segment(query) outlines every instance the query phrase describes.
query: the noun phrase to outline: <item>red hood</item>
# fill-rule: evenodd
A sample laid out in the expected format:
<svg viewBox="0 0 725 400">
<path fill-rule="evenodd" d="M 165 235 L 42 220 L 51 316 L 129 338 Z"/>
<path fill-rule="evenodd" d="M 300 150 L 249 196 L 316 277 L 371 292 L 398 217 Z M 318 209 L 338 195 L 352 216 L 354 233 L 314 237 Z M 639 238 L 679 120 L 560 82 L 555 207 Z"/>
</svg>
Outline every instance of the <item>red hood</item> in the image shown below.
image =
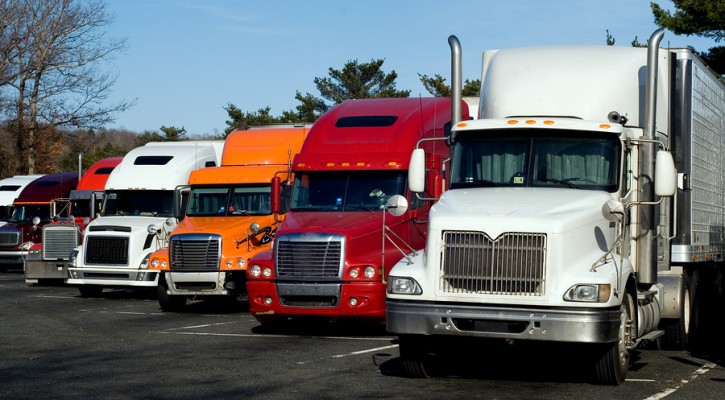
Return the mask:
<svg viewBox="0 0 725 400">
<path fill-rule="evenodd" d="M 277 236 L 288 233 L 301 232 L 319 232 L 343 234 L 349 237 L 353 237 L 382 230 L 383 212 L 335 212 L 331 213 L 327 212 L 287 212 L 286 218 L 277 232 Z M 397 219 L 389 215 L 386 216 L 388 225 Z"/>
</svg>

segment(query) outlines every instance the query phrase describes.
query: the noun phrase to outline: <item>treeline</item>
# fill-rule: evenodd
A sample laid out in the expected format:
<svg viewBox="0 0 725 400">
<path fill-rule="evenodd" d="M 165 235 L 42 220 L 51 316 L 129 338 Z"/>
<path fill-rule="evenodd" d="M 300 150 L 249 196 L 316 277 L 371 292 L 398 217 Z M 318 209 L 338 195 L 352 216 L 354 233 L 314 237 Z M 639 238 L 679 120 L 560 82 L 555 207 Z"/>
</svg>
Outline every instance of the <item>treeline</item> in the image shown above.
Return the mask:
<svg viewBox="0 0 725 400">
<path fill-rule="evenodd" d="M 223 107 L 229 115 L 224 133 L 221 137 L 189 137 L 184 128 L 161 126 L 158 131 L 137 132 L 104 129 L 121 113 L 133 106 L 134 102 L 106 103 L 116 77 L 100 67 L 125 47 L 125 39 L 111 39 L 105 30 L 111 22 L 103 1 L 96 0 L 0 0 L 0 141 L 0 178 L 21 174 L 46 173 L 75 170 L 79 153 L 83 153 L 83 164 L 85 168 L 101 158 L 123 155 L 131 149 L 151 141 L 198 139 L 222 139 L 234 129 L 246 129 L 251 126 L 285 123 L 310 123 L 336 104 L 350 98 L 409 97 L 410 91 L 396 88 L 397 72 L 383 72 L 384 59 L 373 59 L 368 63 L 350 60 L 340 69 L 329 68 L 328 76 L 313 78 L 319 96 L 297 91 L 294 98 L 300 103 L 293 109 L 276 116 L 270 114 L 269 106 L 246 112 L 230 102 Z M 717 42 L 724 38 L 725 12 L 723 0 L 674 0 L 676 11 L 673 15 L 652 2 L 651 6 L 655 23 L 676 33 L 708 37 Z M 432 96 L 450 96 L 450 89 L 441 75 L 427 75 L 418 73 L 421 83 Z M 702 55 L 716 71 L 725 71 L 725 52 L 723 47 L 714 47 Z M 463 96 L 478 96 L 480 80 L 465 80 Z M 607 44 L 614 44 L 614 39 L 607 30 Z"/>
</svg>

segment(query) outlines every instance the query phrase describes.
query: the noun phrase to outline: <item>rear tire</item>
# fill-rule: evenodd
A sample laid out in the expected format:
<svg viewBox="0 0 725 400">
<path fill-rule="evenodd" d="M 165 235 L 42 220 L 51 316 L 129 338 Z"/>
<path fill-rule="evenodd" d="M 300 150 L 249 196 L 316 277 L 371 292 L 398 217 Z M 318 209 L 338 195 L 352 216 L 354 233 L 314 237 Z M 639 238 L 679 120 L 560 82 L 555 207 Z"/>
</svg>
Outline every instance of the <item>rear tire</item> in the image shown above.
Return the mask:
<svg viewBox="0 0 725 400">
<path fill-rule="evenodd" d="M 705 313 L 704 296 L 706 291 L 701 280 L 701 273 L 697 270 L 693 270 L 688 277 L 687 289 L 690 297 L 685 299 L 690 301 L 689 310 L 689 315 L 683 323 L 685 337 L 683 341 L 683 348 L 693 353 L 698 353 L 703 350 L 706 343 L 705 336 L 704 322 Z M 685 314 L 683 308 L 683 315 Z"/>
<path fill-rule="evenodd" d="M 615 343 L 607 344 L 602 353 L 595 362 L 595 378 L 597 383 L 611 385 L 619 385 L 623 383 L 627 374 L 631 358 L 631 352 L 633 345 L 636 332 L 636 312 L 631 294 L 625 291 L 620 308 L 621 314 L 621 320 L 619 330 L 618 340 Z"/>
<path fill-rule="evenodd" d="M 688 341 L 689 337 L 690 327 L 692 299 L 692 293 L 690 289 L 690 278 L 685 273 L 684 292 L 681 307 L 681 313 L 679 318 L 675 320 L 664 320 L 662 327 L 665 332 L 664 341 L 664 349 L 681 351 L 687 349 L 689 345 Z"/>
</svg>

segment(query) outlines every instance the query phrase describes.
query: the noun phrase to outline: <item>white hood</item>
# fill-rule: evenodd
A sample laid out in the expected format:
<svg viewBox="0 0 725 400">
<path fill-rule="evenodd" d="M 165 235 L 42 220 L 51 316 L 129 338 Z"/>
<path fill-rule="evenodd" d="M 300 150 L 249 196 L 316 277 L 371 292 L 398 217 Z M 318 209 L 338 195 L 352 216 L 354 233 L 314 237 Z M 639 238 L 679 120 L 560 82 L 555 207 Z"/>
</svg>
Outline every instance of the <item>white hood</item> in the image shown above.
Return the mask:
<svg viewBox="0 0 725 400">
<path fill-rule="evenodd" d="M 606 192 L 560 188 L 486 188 L 448 190 L 432 208 L 430 221 L 431 229 L 443 231 L 450 227 L 458 230 L 485 231 L 493 239 L 504 232 L 546 232 L 552 234 L 559 234 L 571 231 L 586 225 L 600 223 L 604 218 L 601 207 L 613 196 Z"/>
</svg>

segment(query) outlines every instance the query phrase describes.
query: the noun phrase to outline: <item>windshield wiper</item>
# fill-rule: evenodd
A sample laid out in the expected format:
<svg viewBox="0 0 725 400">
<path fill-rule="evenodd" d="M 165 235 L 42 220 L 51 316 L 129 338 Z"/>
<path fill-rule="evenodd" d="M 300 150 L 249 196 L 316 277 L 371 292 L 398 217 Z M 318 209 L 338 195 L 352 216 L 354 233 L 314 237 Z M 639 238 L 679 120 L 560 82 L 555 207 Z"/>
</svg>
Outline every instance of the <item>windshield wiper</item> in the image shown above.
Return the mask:
<svg viewBox="0 0 725 400">
<path fill-rule="evenodd" d="M 363 204 L 358 204 L 350 205 L 352 204 L 348 204 L 343 208 L 345 209 L 362 210 L 367 211 L 374 212 L 380 209 L 381 208 L 377 208 Z"/>
<path fill-rule="evenodd" d="M 555 183 L 560 184 L 574 189 L 578 189 L 580 188 L 576 185 L 566 180 L 554 179 L 550 179 L 546 178 L 544 179 L 540 179 L 540 181 L 548 183 Z"/>
</svg>

